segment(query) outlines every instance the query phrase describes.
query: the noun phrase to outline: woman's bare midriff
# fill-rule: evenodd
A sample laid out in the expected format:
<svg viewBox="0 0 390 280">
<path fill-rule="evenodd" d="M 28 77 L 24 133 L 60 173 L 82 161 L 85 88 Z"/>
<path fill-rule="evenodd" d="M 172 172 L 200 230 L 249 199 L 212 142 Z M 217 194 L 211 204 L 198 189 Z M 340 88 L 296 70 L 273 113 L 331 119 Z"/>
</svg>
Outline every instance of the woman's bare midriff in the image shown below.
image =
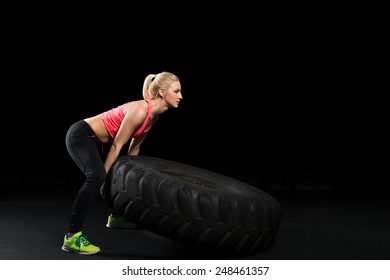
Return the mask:
<svg viewBox="0 0 390 280">
<path fill-rule="evenodd" d="M 88 118 L 84 119 L 90 126 L 97 136 L 102 143 L 107 143 L 111 141 L 112 140 L 111 137 L 106 129 L 106 128 L 103 121 L 102 114 L 100 114 L 93 117 Z"/>
</svg>

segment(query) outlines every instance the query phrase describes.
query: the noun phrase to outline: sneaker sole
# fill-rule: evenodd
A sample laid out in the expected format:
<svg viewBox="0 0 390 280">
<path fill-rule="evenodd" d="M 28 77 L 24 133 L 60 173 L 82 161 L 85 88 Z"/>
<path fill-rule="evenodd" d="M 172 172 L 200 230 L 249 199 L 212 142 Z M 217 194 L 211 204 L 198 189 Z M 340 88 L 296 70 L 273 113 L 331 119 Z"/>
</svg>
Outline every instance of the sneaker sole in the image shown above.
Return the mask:
<svg viewBox="0 0 390 280">
<path fill-rule="evenodd" d="M 113 226 L 109 224 L 106 224 L 106 227 L 112 229 L 137 229 L 141 227 L 138 226 L 131 226 L 127 227 L 121 226 Z"/>
<path fill-rule="evenodd" d="M 68 247 L 62 246 L 61 250 L 62 248 L 62 250 L 67 252 L 72 253 L 83 255 L 91 255 L 96 254 L 100 252 L 100 248 L 98 251 L 92 252 L 81 252 L 70 249 Z"/>
</svg>

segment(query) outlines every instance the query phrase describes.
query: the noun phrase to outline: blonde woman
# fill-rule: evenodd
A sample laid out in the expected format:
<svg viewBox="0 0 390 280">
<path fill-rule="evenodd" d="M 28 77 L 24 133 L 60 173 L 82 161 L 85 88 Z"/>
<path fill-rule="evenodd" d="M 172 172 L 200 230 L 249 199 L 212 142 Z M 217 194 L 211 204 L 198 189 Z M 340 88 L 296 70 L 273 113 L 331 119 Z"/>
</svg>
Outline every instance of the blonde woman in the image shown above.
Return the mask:
<svg viewBox="0 0 390 280">
<path fill-rule="evenodd" d="M 168 72 L 163 72 L 156 74 L 150 74 L 145 78 L 143 86 L 143 99 L 128 102 L 95 116 L 78 121 L 71 126 L 67 132 L 65 141 L 67 149 L 71 157 L 85 175 L 85 180 L 78 192 L 74 201 L 68 231 L 65 235 L 62 250 L 69 252 L 86 255 L 100 253 L 100 248 L 92 244 L 83 232 L 83 225 L 87 217 L 88 210 L 100 192 L 104 197 L 104 184 L 106 176 L 112 165 L 117 159 L 124 145 L 129 142 L 128 155 L 138 155 L 142 144 L 148 132 L 158 120 L 159 115 L 171 108 L 177 108 L 182 98 L 181 84 L 179 79 L 175 74 Z M 127 225 L 123 218 L 111 214 L 108 220 L 107 227 L 132 227 Z M 103 163 L 102 151 L 103 145 L 110 143 L 108 152 Z"/>
</svg>

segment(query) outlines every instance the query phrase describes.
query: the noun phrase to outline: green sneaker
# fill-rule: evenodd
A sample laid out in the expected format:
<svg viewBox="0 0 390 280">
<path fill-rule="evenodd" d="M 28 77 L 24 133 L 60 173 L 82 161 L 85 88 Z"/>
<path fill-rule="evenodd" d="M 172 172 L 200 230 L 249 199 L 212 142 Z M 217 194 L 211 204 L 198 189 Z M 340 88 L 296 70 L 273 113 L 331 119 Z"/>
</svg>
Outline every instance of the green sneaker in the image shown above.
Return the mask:
<svg viewBox="0 0 390 280">
<path fill-rule="evenodd" d="M 135 224 L 134 224 L 125 218 L 119 215 L 114 214 L 110 214 L 108 217 L 108 221 L 106 225 L 107 228 L 113 228 L 132 229 L 139 228 L 139 226 Z"/>
<path fill-rule="evenodd" d="M 88 240 L 86 235 L 82 234 L 81 230 L 80 232 L 75 233 L 72 237 L 68 239 L 67 234 L 65 235 L 62 250 L 69 252 L 85 255 L 91 255 L 100 252 L 100 248 L 91 244 Z"/>
</svg>

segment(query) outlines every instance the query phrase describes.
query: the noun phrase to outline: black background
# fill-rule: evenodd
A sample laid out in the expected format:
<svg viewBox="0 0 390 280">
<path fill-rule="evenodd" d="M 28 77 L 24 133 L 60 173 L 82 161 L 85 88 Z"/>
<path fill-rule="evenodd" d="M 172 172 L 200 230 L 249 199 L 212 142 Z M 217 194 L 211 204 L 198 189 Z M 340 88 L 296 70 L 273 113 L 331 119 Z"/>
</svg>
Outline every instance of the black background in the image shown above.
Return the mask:
<svg viewBox="0 0 390 280">
<path fill-rule="evenodd" d="M 373 35 L 370 46 L 361 45 L 361 35 L 345 27 L 335 27 L 312 18 L 297 20 L 290 24 L 250 17 L 240 22 L 227 16 L 223 21 L 212 20 L 212 12 L 203 16 L 209 21 L 192 21 L 181 13 L 174 21 L 158 21 L 150 26 L 143 22 L 112 16 L 113 20 L 104 20 L 90 14 L 85 17 L 80 14 L 69 16 L 53 14 L 10 21 L 5 33 L 3 60 L 2 119 L 3 177 L 27 178 L 22 173 L 40 173 L 44 178 L 47 169 L 58 169 L 66 178 L 73 167 L 66 152 L 64 142 L 66 131 L 73 122 L 99 113 L 125 102 L 142 98 L 142 83 L 147 74 L 170 70 L 181 78 L 183 98 L 179 108 L 165 113 L 150 133 L 141 150 L 142 154 L 170 159 L 216 171 L 242 179 L 259 176 L 261 170 L 298 174 L 319 174 L 321 178 L 331 178 L 343 182 L 344 186 L 388 186 L 389 149 L 388 144 L 388 108 L 385 95 L 378 83 L 383 76 L 372 63 L 376 54 L 370 50 L 378 43 Z"/>
</svg>

